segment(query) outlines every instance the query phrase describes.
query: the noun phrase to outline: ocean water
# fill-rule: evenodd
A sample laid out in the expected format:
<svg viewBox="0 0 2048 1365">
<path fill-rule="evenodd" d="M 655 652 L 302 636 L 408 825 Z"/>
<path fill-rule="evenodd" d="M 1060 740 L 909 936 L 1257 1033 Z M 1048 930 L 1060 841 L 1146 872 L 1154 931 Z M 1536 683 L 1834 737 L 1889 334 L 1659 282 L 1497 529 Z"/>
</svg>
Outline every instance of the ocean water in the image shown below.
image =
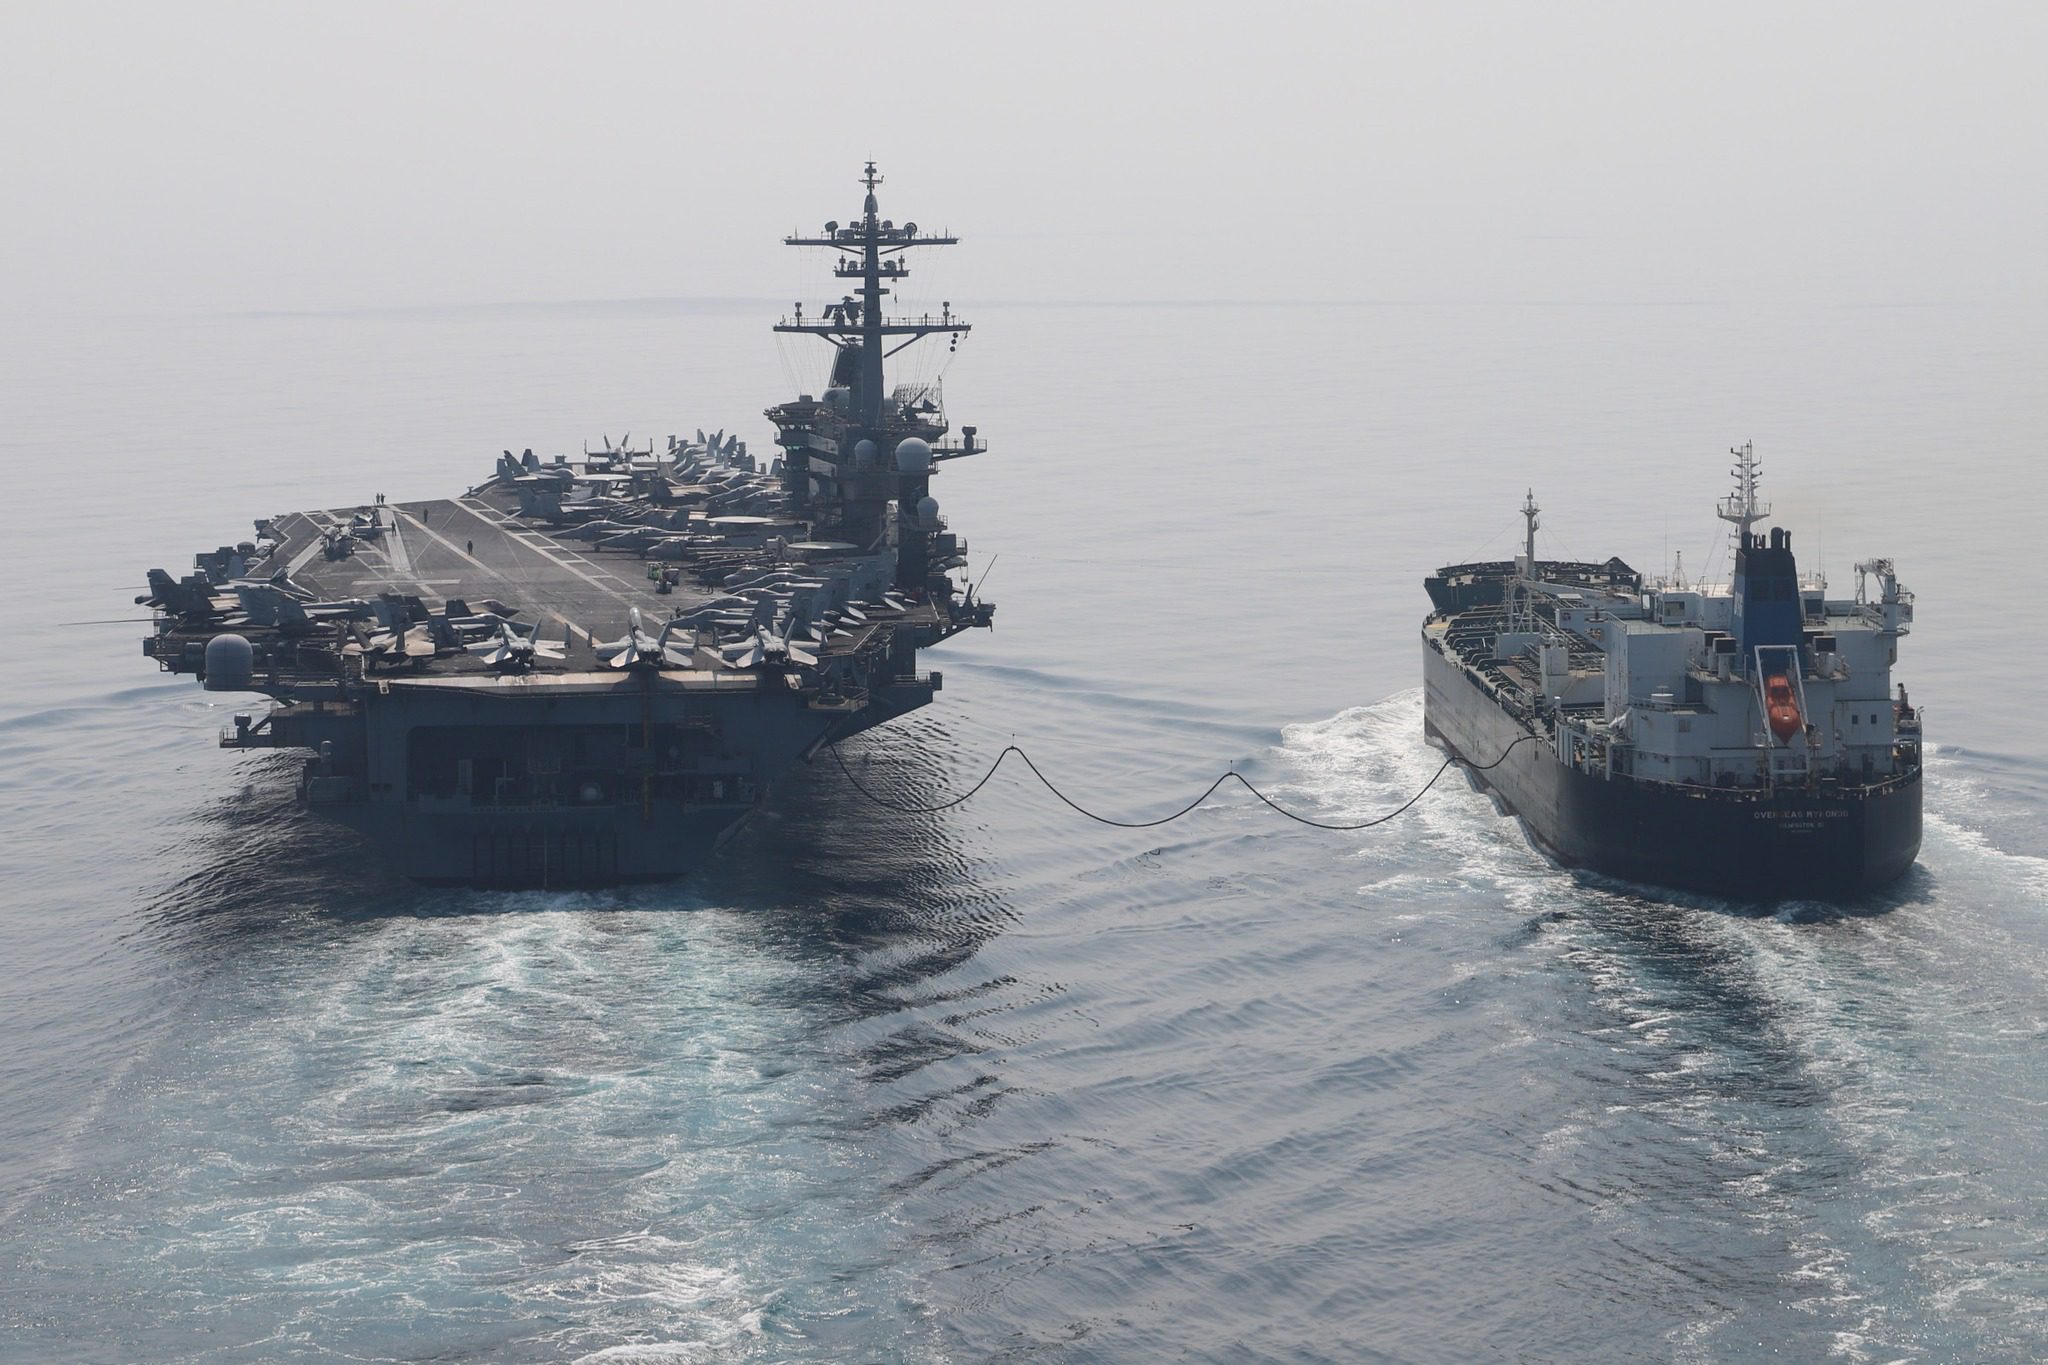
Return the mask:
<svg viewBox="0 0 2048 1365">
<path fill-rule="evenodd" d="M 2038 712 L 2047 651 L 2025 613 L 2047 500 L 2048 332 L 2020 308 L 1600 304 L 986 306 L 945 377 L 954 420 L 977 423 L 995 453 L 945 468 L 936 491 L 1000 605 L 997 628 L 943 646 L 938 705 L 847 748 L 862 782 L 911 804 L 960 790 L 1014 739 L 1080 801 L 1126 819 L 1172 811 L 1233 764 L 1306 814 L 1357 819 L 1398 805 L 1440 762 L 1419 733 L 1420 578 L 1440 562 L 1509 552 L 1525 487 L 1545 506 L 1542 552 L 1726 573 L 1713 511 L 1733 443 L 1756 440 L 1780 520 L 1841 585 L 1859 558 L 1894 556 L 1920 607 L 1898 674 L 1930 717 L 1927 846 L 1905 882 L 1861 904 L 1750 906 L 1660 894 L 1555 868 L 1467 782 L 1450 776 L 1399 821 L 1354 835 L 1302 829 L 1227 789 L 1179 823 L 1140 833 L 1085 824 L 1016 769 L 949 814 L 899 815 L 862 801 L 830 763 L 794 775 L 727 857 L 688 883 L 602 895 L 429 892 L 385 879 L 361 847 L 292 811 L 290 756 L 222 754 L 213 736 L 242 703 L 153 673 L 129 619 L 143 577 L 296 507 L 439 495 L 484 477 L 497 450 L 726 426 L 766 446 L 762 408 L 818 374 L 764 331 L 775 304 L 660 302 L 348 314 L 20 319 L 4 343 L 8 674 L 0 714 L 0 1358 L 38 1361 L 2035 1360 L 2048 1354 L 2048 724 Z"/>
</svg>

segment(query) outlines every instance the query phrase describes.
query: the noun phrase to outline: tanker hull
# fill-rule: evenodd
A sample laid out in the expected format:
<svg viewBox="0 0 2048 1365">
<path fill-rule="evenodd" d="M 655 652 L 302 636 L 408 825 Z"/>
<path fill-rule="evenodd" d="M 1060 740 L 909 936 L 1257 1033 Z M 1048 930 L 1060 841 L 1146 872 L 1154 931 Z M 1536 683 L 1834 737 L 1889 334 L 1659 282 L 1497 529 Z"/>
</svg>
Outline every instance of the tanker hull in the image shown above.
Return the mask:
<svg viewBox="0 0 2048 1365">
<path fill-rule="evenodd" d="M 1563 864 L 1633 881 L 1747 901 L 1850 900 L 1897 880 L 1914 864 L 1922 837 L 1922 782 L 1918 768 L 1881 784 L 1854 787 L 1831 783 L 1771 790 L 1732 790 L 1602 776 L 1562 764 L 1544 738 L 1516 744 L 1533 734 L 1454 662 L 1425 644 L 1425 728 L 1453 754 L 1475 768 L 1506 759 L 1474 777 L 1522 822 L 1536 844 Z"/>
</svg>

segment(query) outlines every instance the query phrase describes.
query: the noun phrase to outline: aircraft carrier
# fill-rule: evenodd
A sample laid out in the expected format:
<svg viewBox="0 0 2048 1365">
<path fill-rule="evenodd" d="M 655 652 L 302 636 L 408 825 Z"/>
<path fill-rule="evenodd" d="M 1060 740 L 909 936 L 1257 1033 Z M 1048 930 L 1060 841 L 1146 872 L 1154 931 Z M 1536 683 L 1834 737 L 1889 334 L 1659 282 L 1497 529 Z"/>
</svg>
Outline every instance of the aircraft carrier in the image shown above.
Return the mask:
<svg viewBox="0 0 2048 1365">
<path fill-rule="evenodd" d="M 1752 446 L 1735 449 L 1735 491 L 1717 512 L 1736 527 L 1732 582 L 1724 590 L 1686 582 L 1681 572 L 1651 583 L 1624 563 L 1537 561 L 1535 543 L 1540 509 L 1527 497 L 1524 553 L 1512 561 L 1452 565 L 1425 580 L 1434 609 L 1423 627 L 1426 729 L 1479 774 L 1540 845 L 1564 863 L 1635 881 L 1753 901 L 1844 900 L 1896 880 L 1914 863 L 1922 838 L 1922 723 L 1903 686 L 1893 696 L 1889 674 L 1913 617 L 1913 599 L 1886 558 L 1857 564 L 1854 596 L 1830 597 L 1824 578 L 1800 576 L 1788 532 L 1753 530 L 1771 509 L 1758 499 L 1759 470 Z"/>
<path fill-rule="evenodd" d="M 875 165 L 867 164 L 861 215 L 785 241 L 826 250 L 850 292 L 808 317 L 799 303 L 773 330 L 818 339 L 834 349 L 829 385 L 766 410 L 780 451 L 763 460 L 723 431 L 634 448 L 629 438 L 572 456 L 503 453 L 484 481 L 455 498 L 299 512 L 257 519 L 253 538 L 196 555 L 192 574 L 149 573 L 154 628 L 143 649 L 164 671 L 194 674 L 209 691 L 268 694 L 268 713 L 235 715 L 221 746 L 305 751 L 297 795 L 308 810 L 358 830 L 394 872 L 422 882 L 497 887 L 573 888 L 688 875 L 768 798 L 777 776 L 821 747 L 929 704 L 943 677 L 919 670 L 919 652 L 965 629 L 990 626 L 994 608 L 963 582 L 968 545 L 945 521 L 932 491 L 944 466 L 987 449 L 971 425 L 951 432 L 938 385 L 885 383 L 885 358 L 928 338 L 955 347 L 970 326 L 952 313 L 892 317 L 884 307 L 913 250 L 956 244 L 957 238 L 880 218 Z"/>
</svg>

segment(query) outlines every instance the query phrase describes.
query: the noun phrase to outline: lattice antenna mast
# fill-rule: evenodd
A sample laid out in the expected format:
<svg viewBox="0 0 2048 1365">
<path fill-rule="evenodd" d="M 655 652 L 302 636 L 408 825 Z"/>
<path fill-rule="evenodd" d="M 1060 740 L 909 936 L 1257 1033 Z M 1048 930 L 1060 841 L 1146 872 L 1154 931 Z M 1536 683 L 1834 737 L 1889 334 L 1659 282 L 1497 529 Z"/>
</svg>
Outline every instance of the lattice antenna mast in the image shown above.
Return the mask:
<svg viewBox="0 0 2048 1365">
<path fill-rule="evenodd" d="M 1524 630 L 1535 629 L 1535 607 L 1536 591 L 1534 584 L 1538 576 L 1536 554 L 1536 533 L 1540 526 L 1540 507 L 1536 504 L 1531 487 L 1525 494 L 1525 501 L 1520 511 L 1526 522 L 1524 551 L 1517 564 L 1517 578 L 1515 598 L 1514 628 Z"/>
<path fill-rule="evenodd" d="M 1738 549 L 1748 546 L 1752 524 L 1771 515 L 1771 505 L 1757 497 L 1761 469 L 1753 451 L 1753 443 L 1746 442 L 1741 448 L 1730 448 L 1736 462 L 1731 472 L 1735 482 L 1734 493 L 1718 501 L 1717 512 L 1718 517 L 1735 525 L 1739 533 Z"/>
<path fill-rule="evenodd" d="M 859 281 L 858 291 L 825 308 L 822 319 L 806 319 L 800 302 L 794 314 L 773 327 L 778 333 L 801 333 L 823 337 L 844 353 L 851 351 L 858 356 L 853 408 L 862 426 L 872 430 L 879 421 L 885 394 L 883 360 L 933 334 L 950 333 L 956 340 L 972 328 L 952 314 L 948 302 L 937 317 L 887 317 L 883 310 L 883 298 L 892 291 L 883 282 L 900 280 L 910 273 L 903 254 L 914 247 L 955 245 L 959 239 L 944 233 L 923 233 L 911 221 L 899 226 L 880 218 L 875 191 L 884 181 L 869 160 L 859 181 L 867 189 L 860 221 L 843 227 L 836 222 L 825 223 L 822 236 L 789 236 L 786 245 L 830 247 L 842 253 L 833 271 L 838 278 Z"/>
</svg>

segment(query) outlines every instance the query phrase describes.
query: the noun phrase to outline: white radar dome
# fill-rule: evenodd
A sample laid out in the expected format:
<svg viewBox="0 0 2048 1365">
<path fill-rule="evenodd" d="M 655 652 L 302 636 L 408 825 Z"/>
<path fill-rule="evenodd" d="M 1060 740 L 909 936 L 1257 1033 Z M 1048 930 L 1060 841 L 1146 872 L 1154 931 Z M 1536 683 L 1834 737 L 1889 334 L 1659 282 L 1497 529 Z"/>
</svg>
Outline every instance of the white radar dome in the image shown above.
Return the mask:
<svg viewBox="0 0 2048 1365">
<path fill-rule="evenodd" d="M 211 637 L 204 650 L 204 673 L 202 685 L 204 690 L 231 691 L 249 690 L 253 673 L 253 646 L 248 639 L 238 634 L 228 633 Z"/>
<path fill-rule="evenodd" d="M 932 451 L 930 445 L 921 438 L 907 437 L 897 445 L 895 452 L 897 470 L 907 473 L 921 473 L 929 471 L 932 465 Z"/>
</svg>

